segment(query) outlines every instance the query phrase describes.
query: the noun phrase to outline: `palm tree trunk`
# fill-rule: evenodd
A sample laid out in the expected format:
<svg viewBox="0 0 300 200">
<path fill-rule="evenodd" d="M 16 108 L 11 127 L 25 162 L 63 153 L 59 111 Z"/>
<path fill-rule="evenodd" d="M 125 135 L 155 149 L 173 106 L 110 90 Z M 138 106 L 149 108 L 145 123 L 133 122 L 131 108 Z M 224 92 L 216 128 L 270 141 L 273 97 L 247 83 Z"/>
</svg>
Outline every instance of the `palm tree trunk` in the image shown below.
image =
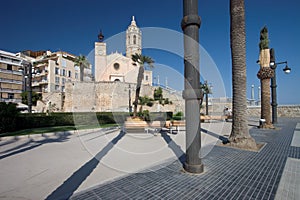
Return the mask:
<svg viewBox="0 0 300 200">
<path fill-rule="evenodd" d="M 262 79 L 261 82 L 261 115 L 261 119 L 265 119 L 266 120 L 265 123 L 262 128 L 272 128 L 273 126 L 271 120 L 271 112 L 270 95 L 270 79 Z"/>
<path fill-rule="evenodd" d="M 140 92 L 142 82 L 144 74 L 144 67 L 142 64 L 139 68 L 137 80 L 137 84 L 135 97 L 134 106 L 134 110 L 133 117 L 136 117 L 137 115 L 137 109 L 138 103 Z"/>
<path fill-rule="evenodd" d="M 84 65 L 82 64 L 80 64 L 80 81 L 82 82 L 83 81 L 84 71 Z"/>
<path fill-rule="evenodd" d="M 232 71 L 233 97 L 233 118 L 232 129 L 231 134 L 229 138 L 230 142 L 237 146 L 241 148 L 253 149 L 257 149 L 254 139 L 250 136 L 248 128 L 247 113 L 246 90 L 246 59 L 245 28 L 245 21 L 244 0 L 230 0 L 230 10 L 231 28 L 230 32 L 231 40 Z"/>
</svg>

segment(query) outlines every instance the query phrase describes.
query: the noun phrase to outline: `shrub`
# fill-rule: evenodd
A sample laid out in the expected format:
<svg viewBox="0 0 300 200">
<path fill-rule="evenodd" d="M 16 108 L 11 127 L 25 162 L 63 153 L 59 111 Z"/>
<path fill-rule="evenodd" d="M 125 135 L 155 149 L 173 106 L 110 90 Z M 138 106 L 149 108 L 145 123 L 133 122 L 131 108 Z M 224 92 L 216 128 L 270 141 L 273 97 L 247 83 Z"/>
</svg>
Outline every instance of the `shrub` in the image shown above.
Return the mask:
<svg viewBox="0 0 300 200">
<path fill-rule="evenodd" d="M 16 126 L 16 119 L 19 113 L 19 112 L 17 109 L 17 105 L 13 103 L 8 103 L 8 104 L 4 102 L 0 102 L 0 133 L 2 133 L 15 130 Z"/>
<path fill-rule="evenodd" d="M 180 111 L 178 112 L 175 114 L 174 114 L 172 119 L 175 120 L 180 120 L 184 119 L 183 114 L 184 113 Z"/>
<path fill-rule="evenodd" d="M 49 116 L 45 113 L 20 114 L 16 119 L 16 124 L 18 124 L 17 128 L 18 130 L 25 129 L 37 128 L 41 127 L 62 126 L 88 125 L 94 125 L 113 124 L 115 123 L 122 124 L 129 115 L 129 113 L 121 113 L 103 112 L 93 113 L 89 112 L 75 113 L 70 112 L 68 113 L 51 113 Z"/>
</svg>

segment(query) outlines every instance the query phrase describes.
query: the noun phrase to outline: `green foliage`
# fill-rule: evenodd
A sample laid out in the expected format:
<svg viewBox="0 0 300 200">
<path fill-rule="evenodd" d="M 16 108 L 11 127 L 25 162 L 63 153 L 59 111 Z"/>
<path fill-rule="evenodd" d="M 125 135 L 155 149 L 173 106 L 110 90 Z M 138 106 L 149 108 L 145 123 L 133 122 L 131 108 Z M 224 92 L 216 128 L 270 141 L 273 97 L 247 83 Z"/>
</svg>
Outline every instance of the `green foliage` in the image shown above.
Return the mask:
<svg viewBox="0 0 300 200">
<path fill-rule="evenodd" d="M 149 110 L 143 110 L 142 112 L 138 112 L 138 116 L 144 120 L 146 121 L 150 121 L 150 115 Z"/>
<path fill-rule="evenodd" d="M 37 105 L 37 101 L 40 100 L 42 100 L 42 94 L 39 94 L 33 91 L 32 92 L 32 105 L 36 106 Z M 25 91 L 21 93 L 22 101 L 22 103 L 28 105 L 28 94 L 29 92 L 27 91 Z"/>
<path fill-rule="evenodd" d="M 174 120 L 181 120 L 185 117 L 182 116 L 184 115 L 183 112 L 179 111 L 180 112 L 175 113 L 172 118 Z"/>
<path fill-rule="evenodd" d="M 80 70 L 80 81 L 83 81 L 84 71 L 85 68 L 89 68 L 90 67 L 90 63 L 89 62 L 84 55 L 79 55 L 79 56 L 75 58 L 74 62 L 75 66 L 79 66 Z"/>
<path fill-rule="evenodd" d="M 15 130 L 16 126 L 16 119 L 19 113 L 19 112 L 17 109 L 17 105 L 13 103 L 8 103 L 8 104 L 4 102 L 0 102 L 0 133 L 11 131 Z"/>
<path fill-rule="evenodd" d="M 166 98 L 164 102 L 164 104 L 170 104 L 170 102 L 168 98 Z"/>
<path fill-rule="evenodd" d="M 203 85 L 200 81 L 200 89 L 202 89 L 203 93 L 206 94 L 212 94 L 212 90 L 210 84 L 209 86 L 206 80 Z"/>
<path fill-rule="evenodd" d="M 265 26 L 261 29 L 260 34 L 260 41 L 259 46 L 260 50 L 264 49 L 268 49 L 269 47 L 268 31 L 267 27 Z"/>
<path fill-rule="evenodd" d="M 124 123 L 125 119 L 130 114 L 126 113 L 113 113 L 109 112 L 87 113 L 84 112 L 80 113 L 51 113 L 51 115 L 47 115 L 46 113 L 36 113 L 28 114 L 26 113 L 17 115 L 15 123 L 19 126 L 14 125 L 15 129 L 13 130 L 19 130 L 37 128 L 43 127 L 64 126 L 74 126 L 93 125 L 116 124 L 114 123 L 120 124 Z"/>
<path fill-rule="evenodd" d="M 137 66 L 138 63 L 140 65 L 137 79 L 136 95 L 134 103 L 134 110 L 133 115 L 134 117 L 137 116 L 137 105 L 140 93 L 140 89 L 142 82 L 142 81 L 144 74 L 144 70 L 147 65 L 149 68 L 153 68 L 154 66 L 153 67 L 154 59 L 153 61 L 151 57 L 145 56 L 137 53 L 133 55 L 132 56 L 133 65 Z"/>
<path fill-rule="evenodd" d="M 151 101 L 150 101 L 146 103 L 147 106 L 152 107 L 154 103 Z"/>
<path fill-rule="evenodd" d="M 137 63 L 144 67 L 145 63 L 149 68 L 153 68 L 154 67 L 153 65 L 154 61 L 151 57 L 142 55 L 137 53 L 135 54 L 133 54 L 131 60 L 132 58 L 132 60 L 134 63 L 135 66 L 136 64 Z"/>
<path fill-rule="evenodd" d="M 154 100 L 158 101 L 156 100 L 162 100 L 163 98 L 163 92 L 161 87 L 158 88 L 154 90 L 154 96 L 153 94 Z"/>
<path fill-rule="evenodd" d="M 168 104 L 172 104 L 172 100 L 171 102 L 168 98 L 163 98 L 163 91 L 161 87 L 158 88 L 154 90 L 154 95 L 153 93 L 154 100 L 159 102 L 159 104 L 164 105 Z"/>
</svg>

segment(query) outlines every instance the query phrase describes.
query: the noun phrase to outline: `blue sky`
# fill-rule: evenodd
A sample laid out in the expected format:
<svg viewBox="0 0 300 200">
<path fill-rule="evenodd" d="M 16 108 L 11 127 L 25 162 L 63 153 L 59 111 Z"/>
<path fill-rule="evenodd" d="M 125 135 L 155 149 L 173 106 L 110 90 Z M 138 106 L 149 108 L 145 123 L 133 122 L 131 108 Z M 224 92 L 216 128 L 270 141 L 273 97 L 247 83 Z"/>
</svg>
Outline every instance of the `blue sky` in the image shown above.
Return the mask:
<svg viewBox="0 0 300 200">
<path fill-rule="evenodd" d="M 1 25 L 0 49 L 12 52 L 16 52 L 29 49 L 34 50 L 49 50 L 53 51 L 62 50 L 77 55 L 81 54 L 87 55 L 92 51 L 100 29 L 102 29 L 106 40 L 126 30 L 131 20 L 131 16 L 135 15 L 138 26 L 144 28 L 151 27 L 162 28 L 182 33 L 180 25 L 182 17 L 182 0 L 153 0 L 149 1 L 133 0 L 120 1 L 92 0 L 54 0 L 50 1 L 32 0 L 12 0 L 8 1 L 2 1 L 0 9 Z M 266 25 L 269 30 L 270 47 L 275 49 L 277 61 L 287 61 L 292 70 L 291 74 L 285 75 L 282 70 L 285 66 L 280 64 L 277 69 L 278 99 L 279 104 L 300 104 L 300 94 L 298 89 L 300 81 L 300 53 L 299 49 L 300 41 L 300 1 L 294 0 L 281 1 L 277 0 L 245 0 L 246 13 L 247 89 L 247 97 L 250 98 L 250 85 L 255 84 L 255 95 L 257 99 L 257 88 L 260 83 L 256 75 L 259 69 L 257 63 L 259 51 L 258 45 L 260 29 Z M 199 14 L 202 20 L 200 30 L 200 44 L 207 53 L 221 74 L 227 96 L 231 97 L 231 72 L 229 0 L 199 0 Z M 167 66 L 180 74 L 183 70 L 183 63 L 180 57 L 169 52 L 155 49 L 145 49 L 144 53 L 150 56 L 161 66 Z M 154 41 L 162 40 L 157 33 L 150 39 Z M 207 81 L 212 83 L 215 90 L 220 86 L 212 80 Z M 206 62 L 200 66 L 201 71 L 207 70 Z M 171 86 L 173 80 L 169 75 L 168 82 Z M 174 43 L 182 43 L 182 41 L 174 41 Z M 159 78 L 164 82 L 164 77 Z"/>
</svg>

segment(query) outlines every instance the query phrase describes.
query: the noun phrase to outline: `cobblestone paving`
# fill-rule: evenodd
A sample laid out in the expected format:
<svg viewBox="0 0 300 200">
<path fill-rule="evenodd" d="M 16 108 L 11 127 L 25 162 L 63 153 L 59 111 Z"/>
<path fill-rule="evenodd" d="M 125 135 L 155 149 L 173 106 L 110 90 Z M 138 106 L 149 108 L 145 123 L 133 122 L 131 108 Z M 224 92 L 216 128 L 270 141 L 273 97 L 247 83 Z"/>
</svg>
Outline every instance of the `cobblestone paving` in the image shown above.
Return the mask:
<svg viewBox="0 0 300 200">
<path fill-rule="evenodd" d="M 274 199 L 288 158 L 300 159 L 300 147 L 294 147 L 290 146 L 296 125 L 300 122 L 299 118 L 294 119 L 280 118 L 277 126 L 278 130 L 264 130 L 253 127 L 250 132 L 257 142 L 266 143 L 266 145 L 258 152 L 245 151 L 226 147 L 217 146 L 202 160 L 205 167 L 205 172 L 200 175 L 193 175 L 183 172 L 181 163 L 177 160 L 162 168 L 158 167 L 139 173 L 133 174 L 118 180 L 100 185 L 85 191 L 73 195 L 71 199 L 146 199 Z"/>
</svg>

